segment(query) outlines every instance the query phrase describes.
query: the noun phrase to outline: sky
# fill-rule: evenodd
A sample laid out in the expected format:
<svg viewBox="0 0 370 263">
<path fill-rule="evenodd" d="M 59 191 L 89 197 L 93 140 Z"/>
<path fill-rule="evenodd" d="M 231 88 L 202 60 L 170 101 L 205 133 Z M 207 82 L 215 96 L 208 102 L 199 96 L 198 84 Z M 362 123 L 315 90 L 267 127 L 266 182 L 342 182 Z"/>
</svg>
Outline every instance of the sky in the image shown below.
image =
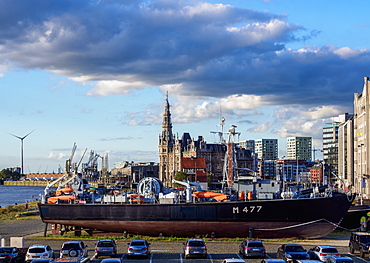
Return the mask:
<svg viewBox="0 0 370 263">
<path fill-rule="evenodd" d="M 211 131 L 220 131 L 220 117 L 226 118 L 225 131 L 233 124 L 241 134 L 238 141 L 266 138 L 279 139 L 279 156 L 286 155 L 286 138 L 290 136 L 308 136 L 313 138 L 313 148 L 322 150 L 322 129 L 326 123 L 334 121 L 339 114 L 353 113 L 353 95 L 362 91 L 365 76 L 370 76 L 370 52 L 369 48 L 370 20 L 363 1 L 279 0 L 231 0 L 227 1 L 169 0 L 52 0 L 1 0 L 0 5 L 0 121 L 0 169 L 20 166 L 21 141 L 12 135 L 20 137 L 28 135 L 24 140 L 24 173 L 57 172 L 59 167 L 64 168 L 66 160 L 70 158 L 73 144 L 78 144 L 73 162 L 87 162 L 90 150 L 102 156 L 108 153 L 109 168 L 119 161 L 158 162 L 158 144 L 167 92 L 171 108 L 174 134 L 180 136 L 187 131 L 194 139 L 201 135 L 210 144 L 219 140 Z M 316 157 L 321 158 L 318 150 Z"/>
</svg>

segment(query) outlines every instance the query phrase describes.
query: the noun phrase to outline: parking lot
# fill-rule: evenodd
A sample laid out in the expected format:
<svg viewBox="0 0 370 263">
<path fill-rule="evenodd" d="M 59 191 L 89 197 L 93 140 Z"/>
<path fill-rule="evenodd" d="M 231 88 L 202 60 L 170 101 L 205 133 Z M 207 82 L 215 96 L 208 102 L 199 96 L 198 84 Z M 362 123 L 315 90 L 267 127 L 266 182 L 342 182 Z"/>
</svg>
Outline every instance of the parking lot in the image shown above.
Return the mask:
<svg viewBox="0 0 370 263">
<path fill-rule="evenodd" d="M 191 262 L 201 262 L 220 263 L 223 259 L 230 258 L 242 258 L 238 251 L 239 249 L 239 242 L 228 242 L 208 241 L 207 244 L 208 255 L 206 259 L 184 259 L 183 254 L 183 241 L 150 241 L 151 245 L 151 254 L 149 258 L 132 258 L 128 259 L 126 255 L 127 245 L 128 241 L 118 240 L 118 257 L 122 258 L 123 262 L 142 263 L 154 263 L 168 262 L 172 263 Z M 57 239 L 31 239 L 27 238 L 25 241 L 25 246 L 29 246 L 33 244 L 48 244 L 54 249 L 56 257 L 59 257 L 59 250 L 65 240 Z M 349 254 L 348 242 L 344 241 L 335 246 L 341 254 L 341 255 L 350 257 L 354 259 L 356 263 L 362 263 L 369 261 L 368 255 L 365 259 L 360 258 L 358 253 L 353 254 Z M 276 252 L 278 248 L 283 243 L 279 242 L 264 242 L 266 249 L 268 258 L 276 258 Z M 99 257 L 99 259 L 95 259 L 94 255 L 96 251 L 94 251 L 96 240 L 83 240 L 88 245 L 89 257 L 93 263 L 98 263 L 105 257 Z M 316 245 L 320 245 L 318 241 L 306 242 L 308 241 L 298 242 L 297 243 L 302 245 L 307 250 Z M 262 259 L 254 258 L 253 259 L 247 258 L 248 259 L 243 258 L 248 263 L 260 263 Z"/>
</svg>

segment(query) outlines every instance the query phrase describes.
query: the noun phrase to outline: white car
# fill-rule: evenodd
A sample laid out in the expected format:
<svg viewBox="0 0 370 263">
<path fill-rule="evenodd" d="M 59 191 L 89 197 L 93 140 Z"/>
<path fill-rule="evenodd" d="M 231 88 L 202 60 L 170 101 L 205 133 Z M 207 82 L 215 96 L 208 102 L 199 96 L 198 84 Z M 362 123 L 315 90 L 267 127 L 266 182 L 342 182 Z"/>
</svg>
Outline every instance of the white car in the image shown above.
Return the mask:
<svg viewBox="0 0 370 263">
<path fill-rule="evenodd" d="M 325 245 L 320 245 L 322 246 L 316 246 L 309 250 L 308 252 L 311 258 L 312 259 L 316 259 L 322 261 L 326 261 L 328 258 L 333 257 L 340 257 L 340 254 L 336 248 L 337 247 Z"/>
<path fill-rule="evenodd" d="M 34 244 L 36 245 L 32 245 L 28 248 L 25 259 L 26 262 L 30 262 L 34 259 L 39 259 L 54 258 L 54 252 L 52 248 L 48 245 L 44 245 Z"/>
<path fill-rule="evenodd" d="M 239 258 L 227 258 L 229 259 L 225 259 L 221 262 L 224 263 L 245 263 L 245 261 Z"/>
</svg>

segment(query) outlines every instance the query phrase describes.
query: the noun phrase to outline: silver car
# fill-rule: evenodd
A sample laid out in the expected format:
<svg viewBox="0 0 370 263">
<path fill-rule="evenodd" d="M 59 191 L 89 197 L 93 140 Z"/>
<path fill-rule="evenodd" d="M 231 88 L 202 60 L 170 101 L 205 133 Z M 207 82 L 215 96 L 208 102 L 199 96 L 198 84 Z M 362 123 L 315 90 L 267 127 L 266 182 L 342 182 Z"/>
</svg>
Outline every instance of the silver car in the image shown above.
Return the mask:
<svg viewBox="0 0 370 263">
<path fill-rule="evenodd" d="M 200 257 L 207 258 L 207 251 L 206 244 L 203 239 L 195 238 L 193 239 L 188 239 L 186 243 L 182 244 L 184 245 L 184 255 L 185 259 L 193 256 L 196 257 Z"/>
<path fill-rule="evenodd" d="M 95 251 L 96 251 L 95 257 L 96 259 L 100 256 L 105 256 L 116 257 L 117 255 L 117 245 L 114 240 L 110 239 L 101 239 L 96 243 L 95 247 Z"/>
<path fill-rule="evenodd" d="M 149 243 L 145 240 L 132 240 L 128 245 L 127 254 L 127 258 L 131 257 L 132 256 L 144 256 L 149 258 L 150 254 L 150 243 Z"/>
</svg>

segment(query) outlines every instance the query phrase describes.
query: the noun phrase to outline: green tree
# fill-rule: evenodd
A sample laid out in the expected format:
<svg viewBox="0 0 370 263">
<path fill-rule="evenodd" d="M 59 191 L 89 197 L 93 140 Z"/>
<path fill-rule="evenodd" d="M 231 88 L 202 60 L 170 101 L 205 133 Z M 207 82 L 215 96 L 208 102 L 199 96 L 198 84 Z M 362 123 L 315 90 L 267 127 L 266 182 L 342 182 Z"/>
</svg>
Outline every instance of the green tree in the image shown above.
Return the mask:
<svg viewBox="0 0 370 263">
<path fill-rule="evenodd" d="M 0 171 L 0 179 L 6 179 L 19 180 L 21 176 L 20 173 L 16 172 L 13 172 L 6 169 L 4 169 Z"/>
<path fill-rule="evenodd" d="M 175 174 L 174 179 L 178 181 L 183 181 L 188 179 L 188 175 L 184 172 L 181 172 L 179 171 Z M 174 186 L 175 187 L 183 187 L 183 185 L 180 185 L 175 183 Z"/>
</svg>

